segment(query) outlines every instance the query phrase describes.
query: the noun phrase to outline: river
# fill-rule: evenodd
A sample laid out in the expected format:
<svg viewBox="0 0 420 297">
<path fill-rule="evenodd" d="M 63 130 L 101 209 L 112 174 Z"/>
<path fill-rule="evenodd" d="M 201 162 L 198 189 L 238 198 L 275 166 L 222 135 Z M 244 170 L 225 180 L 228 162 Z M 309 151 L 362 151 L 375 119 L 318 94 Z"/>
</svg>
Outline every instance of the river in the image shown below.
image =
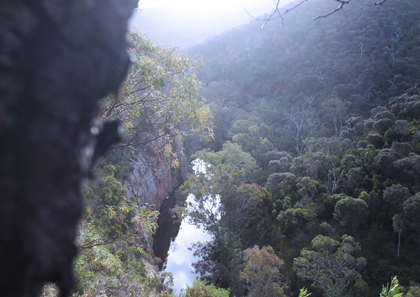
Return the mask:
<svg viewBox="0 0 420 297">
<path fill-rule="evenodd" d="M 175 294 L 179 294 L 181 290 L 186 288 L 186 284 L 191 286 L 194 278 L 199 276 L 194 274 L 192 264 L 199 259 L 193 255 L 193 251 L 188 249 L 194 242 L 203 242 L 211 240 L 211 236 L 203 231 L 190 224 L 188 218 L 184 218 L 180 223 L 177 218 L 174 209 L 176 202 L 175 194 L 173 192 L 164 202 L 161 207 L 158 222 L 158 228 L 154 237 L 154 244 L 153 249 L 156 256 L 162 259 L 162 263 L 159 264 L 159 270 L 173 273 Z M 205 167 L 202 161 L 200 162 L 194 161 L 193 166 L 194 171 L 199 171 L 203 172 Z M 187 198 L 187 202 L 193 202 L 194 196 L 190 194 Z"/>
</svg>

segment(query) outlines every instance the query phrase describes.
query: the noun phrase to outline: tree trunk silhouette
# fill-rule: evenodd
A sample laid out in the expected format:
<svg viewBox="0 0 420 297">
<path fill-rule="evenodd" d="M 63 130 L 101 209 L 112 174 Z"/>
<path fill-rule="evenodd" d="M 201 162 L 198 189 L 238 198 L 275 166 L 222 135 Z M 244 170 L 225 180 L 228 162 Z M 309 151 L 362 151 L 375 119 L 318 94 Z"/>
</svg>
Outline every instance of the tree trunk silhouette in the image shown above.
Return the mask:
<svg viewBox="0 0 420 297">
<path fill-rule="evenodd" d="M 116 92 L 128 68 L 129 60 L 126 50 L 125 34 L 129 17 L 137 2 L 133 0 L 0 0 L 0 291 L 2 296 L 38 296 L 45 281 L 54 282 L 60 286 L 61 296 L 68 296 L 73 284 L 72 261 L 78 251 L 75 245 L 76 228 L 82 209 L 79 181 L 90 169 L 93 160 L 110 144 L 117 139 L 116 124 L 96 124 L 97 128 L 90 129 L 97 111 L 97 100 L 110 92 Z"/>
</svg>

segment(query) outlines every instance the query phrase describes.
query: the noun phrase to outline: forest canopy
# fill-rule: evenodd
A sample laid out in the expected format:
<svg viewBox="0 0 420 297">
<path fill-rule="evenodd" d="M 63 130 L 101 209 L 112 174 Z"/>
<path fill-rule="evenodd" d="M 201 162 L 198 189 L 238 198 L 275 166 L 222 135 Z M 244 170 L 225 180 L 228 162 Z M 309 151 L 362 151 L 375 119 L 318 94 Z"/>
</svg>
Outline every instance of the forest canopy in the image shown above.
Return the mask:
<svg viewBox="0 0 420 297">
<path fill-rule="evenodd" d="M 255 20 L 246 25 L 226 32 L 192 48 L 189 52 L 203 58 L 205 66 L 198 68 L 198 75 L 206 84 L 200 91 L 208 100 L 208 106 L 214 114 L 214 140 L 207 143 L 188 137 L 184 141 L 188 153 L 208 162 L 210 176 L 194 175 L 186 181 L 183 190 L 201 197 L 218 197 L 221 216 L 209 223 L 217 235 L 208 246 L 197 245 L 197 253 L 203 257 L 194 267 L 206 281 L 229 289 L 238 296 L 253 292 L 249 282 L 240 281 L 248 263 L 236 253 L 256 246 L 262 249 L 270 246 L 285 264 L 281 270 L 284 293 L 293 297 L 305 285 L 314 296 L 378 296 L 382 285 L 397 274 L 405 297 L 418 289 L 420 269 L 418 246 L 420 240 L 418 219 L 420 164 L 419 100 L 420 62 L 420 8 L 414 0 L 393 0 L 376 7 L 369 1 L 352 2 L 338 13 L 313 21 L 315 17 L 331 10 L 331 1 L 315 1 L 310 9 L 300 6 L 284 15 L 284 26 L 281 19 L 272 19 L 260 30 L 262 23 Z M 249 202 L 239 215 L 235 212 L 241 198 Z M 325 263 L 341 266 L 335 275 L 329 273 Z M 196 213 L 189 212 L 195 218 L 205 218 L 196 207 Z"/>
</svg>

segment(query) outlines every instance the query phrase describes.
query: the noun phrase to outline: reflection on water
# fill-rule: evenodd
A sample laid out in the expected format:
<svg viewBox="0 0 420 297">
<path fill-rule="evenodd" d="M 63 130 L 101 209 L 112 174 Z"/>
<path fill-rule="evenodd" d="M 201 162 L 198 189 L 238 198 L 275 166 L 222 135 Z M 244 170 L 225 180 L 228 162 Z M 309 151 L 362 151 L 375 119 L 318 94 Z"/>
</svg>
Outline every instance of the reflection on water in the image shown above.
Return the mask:
<svg viewBox="0 0 420 297">
<path fill-rule="evenodd" d="M 177 236 L 174 242 L 172 242 L 168 253 L 168 256 L 164 265 L 164 270 L 173 274 L 174 280 L 174 288 L 178 294 L 181 289 L 186 288 L 186 284 L 191 285 L 193 279 L 197 277 L 193 272 L 194 269 L 191 264 L 199 259 L 193 255 L 193 251 L 187 250 L 193 244 L 191 243 L 207 241 L 211 240 L 211 236 L 203 231 L 188 223 L 188 219 L 186 217 L 181 223 L 181 227 Z M 187 199 L 194 199 L 191 195 Z"/>
<path fill-rule="evenodd" d="M 180 226 L 180 222 L 176 216 L 173 208 L 175 207 L 176 201 L 175 194 L 171 192 L 171 195 L 166 199 L 164 201 L 160 209 L 160 213 L 157 221 L 158 227 L 155 234 L 153 236 L 154 241 L 153 246 L 154 255 L 159 258 L 165 263 L 171 243 L 173 242 L 178 234 Z M 159 265 L 159 270 L 162 270 L 162 261 Z"/>
<path fill-rule="evenodd" d="M 187 284 L 191 286 L 194 278 L 199 276 L 194 274 L 192 264 L 200 259 L 193 255 L 193 251 L 187 250 L 194 243 L 198 242 L 211 241 L 210 235 L 188 223 L 188 218 L 184 218 L 181 223 L 177 222 L 173 208 L 177 202 L 173 193 L 163 204 L 160 210 L 160 214 L 158 220 L 158 229 L 154 237 L 154 244 L 153 249 L 156 256 L 162 259 L 163 263 L 158 266 L 161 271 L 172 272 L 174 279 L 174 287 L 175 293 L 179 294 L 182 289 L 185 289 Z M 205 163 L 201 160 L 192 162 L 194 171 L 205 172 Z M 190 194 L 187 198 L 187 202 L 194 202 L 194 196 Z"/>
</svg>

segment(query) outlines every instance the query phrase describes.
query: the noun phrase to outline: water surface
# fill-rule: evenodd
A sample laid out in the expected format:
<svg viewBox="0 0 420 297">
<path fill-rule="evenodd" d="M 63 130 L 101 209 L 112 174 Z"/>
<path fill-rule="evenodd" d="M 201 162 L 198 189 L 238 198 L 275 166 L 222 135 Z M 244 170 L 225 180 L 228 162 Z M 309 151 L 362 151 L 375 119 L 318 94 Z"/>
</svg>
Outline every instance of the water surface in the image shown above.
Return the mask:
<svg viewBox="0 0 420 297">
<path fill-rule="evenodd" d="M 211 241 L 211 236 L 203 231 L 190 224 L 188 218 L 184 218 L 180 223 L 175 214 L 174 208 L 177 201 L 173 192 L 164 202 L 161 207 L 158 222 L 158 228 L 154 237 L 154 244 L 153 249 L 156 256 L 162 259 L 162 263 L 159 264 L 160 271 L 172 272 L 174 279 L 174 293 L 179 294 L 182 289 L 185 289 L 187 284 L 191 286 L 193 279 L 199 276 L 192 272 L 194 271 L 192 264 L 200 259 L 193 255 L 194 251 L 188 249 L 193 243 Z M 202 172 L 205 171 L 204 161 L 193 161 L 193 170 Z M 187 198 L 187 202 L 194 202 L 194 196 L 190 194 Z"/>
</svg>

